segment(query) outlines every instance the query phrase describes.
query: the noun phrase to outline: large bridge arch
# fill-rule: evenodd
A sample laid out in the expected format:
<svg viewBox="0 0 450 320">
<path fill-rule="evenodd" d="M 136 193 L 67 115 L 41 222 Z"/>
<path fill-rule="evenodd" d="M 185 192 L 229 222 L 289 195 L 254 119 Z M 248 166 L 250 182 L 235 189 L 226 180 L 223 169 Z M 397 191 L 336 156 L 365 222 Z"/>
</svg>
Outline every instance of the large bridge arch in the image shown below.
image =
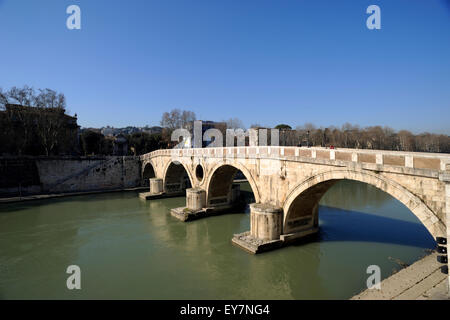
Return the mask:
<svg viewBox="0 0 450 320">
<path fill-rule="evenodd" d="M 422 223 L 427 229 L 432 236 L 445 236 L 446 232 L 445 223 L 439 219 L 437 215 L 417 196 L 398 183 L 380 175 L 365 171 L 358 171 L 346 169 L 333 170 L 317 174 L 304 180 L 291 189 L 287 196 L 283 206 L 283 233 L 299 232 L 308 225 L 310 218 L 312 225 L 317 224 L 318 217 L 317 213 L 319 201 L 325 192 L 337 181 L 346 179 L 358 181 L 369 184 L 387 193 L 405 205 Z"/>
<path fill-rule="evenodd" d="M 210 169 L 207 175 L 206 188 L 207 193 L 206 204 L 209 205 L 211 200 L 214 196 L 214 190 L 217 186 L 217 181 L 215 181 L 220 171 L 227 177 L 229 177 L 230 181 L 226 180 L 221 182 L 224 187 L 231 189 L 234 175 L 239 169 L 247 179 L 250 185 L 255 198 L 256 203 L 260 201 L 260 193 L 257 185 L 249 169 L 248 169 L 242 164 L 238 162 L 229 163 L 227 162 L 220 162 Z"/>
<path fill-rule="evenodd" d="M 193 186 L 194 181 L 192 177 L 191 173 L 187 165 L 177 160 L 168 161 L 163 171 L 163 179 L 164 191 L 169 194 L 174 193 L 184 193 L 185 189 Z"/>
</svg>

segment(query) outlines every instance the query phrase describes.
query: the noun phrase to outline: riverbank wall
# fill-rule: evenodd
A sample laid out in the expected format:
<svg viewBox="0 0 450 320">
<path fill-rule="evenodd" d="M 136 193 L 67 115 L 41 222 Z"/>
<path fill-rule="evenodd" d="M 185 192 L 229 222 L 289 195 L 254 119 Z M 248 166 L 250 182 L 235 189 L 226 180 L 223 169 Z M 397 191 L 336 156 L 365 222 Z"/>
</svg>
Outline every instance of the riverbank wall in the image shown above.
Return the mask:
<svg viewBox="0 0 450 320">
<path fill-rule="evenodd" d="M 8 197 L 55 193 L 64 193 L 100 190 L 109 190 L 125 188 L 133 188 L 142 186 L 140 157 L 131 156 L 106 156 L 102 157 L 0 157 L 0 197 Z"/>
</svg>

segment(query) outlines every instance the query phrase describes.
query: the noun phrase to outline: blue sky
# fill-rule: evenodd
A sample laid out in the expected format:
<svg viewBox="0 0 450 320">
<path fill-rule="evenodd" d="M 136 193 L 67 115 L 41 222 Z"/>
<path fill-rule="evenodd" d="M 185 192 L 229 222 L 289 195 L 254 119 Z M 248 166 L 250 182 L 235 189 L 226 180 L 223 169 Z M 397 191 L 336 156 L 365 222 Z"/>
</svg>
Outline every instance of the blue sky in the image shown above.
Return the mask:
<svg viewBox="0 0 450 320">
<path fill-rule="evenodd" d="M 70 114 L 78 113 L 79 125 L 87 127 L 158 125 L 163 112 L 175 108 L 192 110 L 203 120 L 222 120 L 234 117 L 240 118 L 247 127 L 256 122 L 269 127 L 284 122 L 294 127 L 310 121 L 318 126 L 341 125 L 348 122 L 363 126 L 382 125 L 419 132 L 426 131 L 450 134 L 450 3 L 443 0 L 369 0 L 311 1 L 265 0 L 161 0 L 157 1 L 55 0 L 0 0 L 0 87 L 22 86 L 27 84 L 36 88 L 51 88 L 66 94 Z M 81 7 L 82 30 L 66 29 L 66 8 L 73 3 Z M 371 3 L 381 7 L 381 30 L 366 29 L 366 9 Z"/>
</svg>

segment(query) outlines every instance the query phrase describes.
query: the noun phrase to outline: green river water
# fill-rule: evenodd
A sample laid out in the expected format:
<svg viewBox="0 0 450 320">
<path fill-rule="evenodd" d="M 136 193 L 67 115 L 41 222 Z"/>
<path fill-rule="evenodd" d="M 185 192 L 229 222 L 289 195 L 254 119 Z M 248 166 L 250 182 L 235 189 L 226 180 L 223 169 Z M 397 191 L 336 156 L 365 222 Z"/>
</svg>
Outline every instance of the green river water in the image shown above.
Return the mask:
<svg viewBox="0 0 450 320">
<path fill-rule="evenodd" d="M 425 228 L 411 212 L 399 202 L 376 188 L 358 182 L 342 181 L 332 187 L 322 199 L 320 210 L 320 235 L 312 242 L 295 245 L 258 255 L 251 255 L 231 244 L 232 234 L 249 230 L 249 213 L 227 214 L 184 223 L 170 216 L 170 208 L 185 206 L 185 197 L 147 201 L 139 200 L 137 192 L 106 193 L 0 205 L 0 299 L 347 299 L 366 288 L 367 265 L 380 265 L 383 279 L 400 267 L 395 258 L 410 264 L 426 254 L 427 249 L 434 248 L 435 242 Z M 66 270 L 69 265 L 78 265 L 81 269 L 81 290 L 68 290 L 66 286 L 67 275 Z M 250 190 L 248 184 L 243 184 L 241 190 Z"/>
</svg>

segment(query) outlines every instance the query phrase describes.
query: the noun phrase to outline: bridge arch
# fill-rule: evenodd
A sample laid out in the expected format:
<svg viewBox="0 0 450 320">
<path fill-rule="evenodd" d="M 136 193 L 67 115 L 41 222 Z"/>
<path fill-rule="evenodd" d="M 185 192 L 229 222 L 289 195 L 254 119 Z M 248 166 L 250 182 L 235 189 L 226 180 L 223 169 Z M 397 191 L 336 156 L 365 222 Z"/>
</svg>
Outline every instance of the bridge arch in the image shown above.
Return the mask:
<svg viewBox="0 0 450 320">
<path fill-rule="evenodd" d="M 222 193 L 228 193 L 231 191 L 234 175 L 240 170 L 244 175 L 247 179 L 250 185 L 255 198 L 256 203 L 260 201 L 260 195 L 259 190 L 255 181 L 249 170 L 243 165 L 237 162 L 235 163 L 227 163 L 221 162 L 216 165 L 211 169 L 209 171 L 207 175 L 206 187 L 207 195 L 206 204 L 209 206 L 212 198 L 216 197 Z M 217 179 L 221 177 L 223 179 Z"/>
<path fill-rule="evenodd" d="M 317 226 L 318 222 L 318 209 L 319 201 L 328 189 L 336 182 L 340 180 L 354 180 L 369 184 L 387 193 L 405 205 L 422 223 L 433 237 L 445 235 L 446 231 L 445 225 L 431 209 L 418 197 L 396 182 L 379 175 L 369 172 L 343 169 L 328 171 L 315 175 L 304 180 L 294 187 L 288 194 L 283 206 L 283 232 L 288 233 L 300 231 L 309 224 Z"/>
<path fill-rule="evenodd" d="M 193 187 L 193 181 L 191 173 L 188 168 L 185 164 L 181 162 L 176 160 L 172 160 L 167 163 L 164 169 L 163 174 L 163 179 L 164 191 L 169 194 L 177 193 L 184 194 L 183 192 L 188 188 Z"/>
<path fill-rule="evenodd" d="M 150 161 L 148 161 L 144 163 L 142 169 L 142 174 L 141 174 L 143 181 L 145 185 L 149 185 L 149 179 L 151 178 L 155 178 L 156 176 L 156 171 L 154 166 L 152 162 Z"/>
</svg>

